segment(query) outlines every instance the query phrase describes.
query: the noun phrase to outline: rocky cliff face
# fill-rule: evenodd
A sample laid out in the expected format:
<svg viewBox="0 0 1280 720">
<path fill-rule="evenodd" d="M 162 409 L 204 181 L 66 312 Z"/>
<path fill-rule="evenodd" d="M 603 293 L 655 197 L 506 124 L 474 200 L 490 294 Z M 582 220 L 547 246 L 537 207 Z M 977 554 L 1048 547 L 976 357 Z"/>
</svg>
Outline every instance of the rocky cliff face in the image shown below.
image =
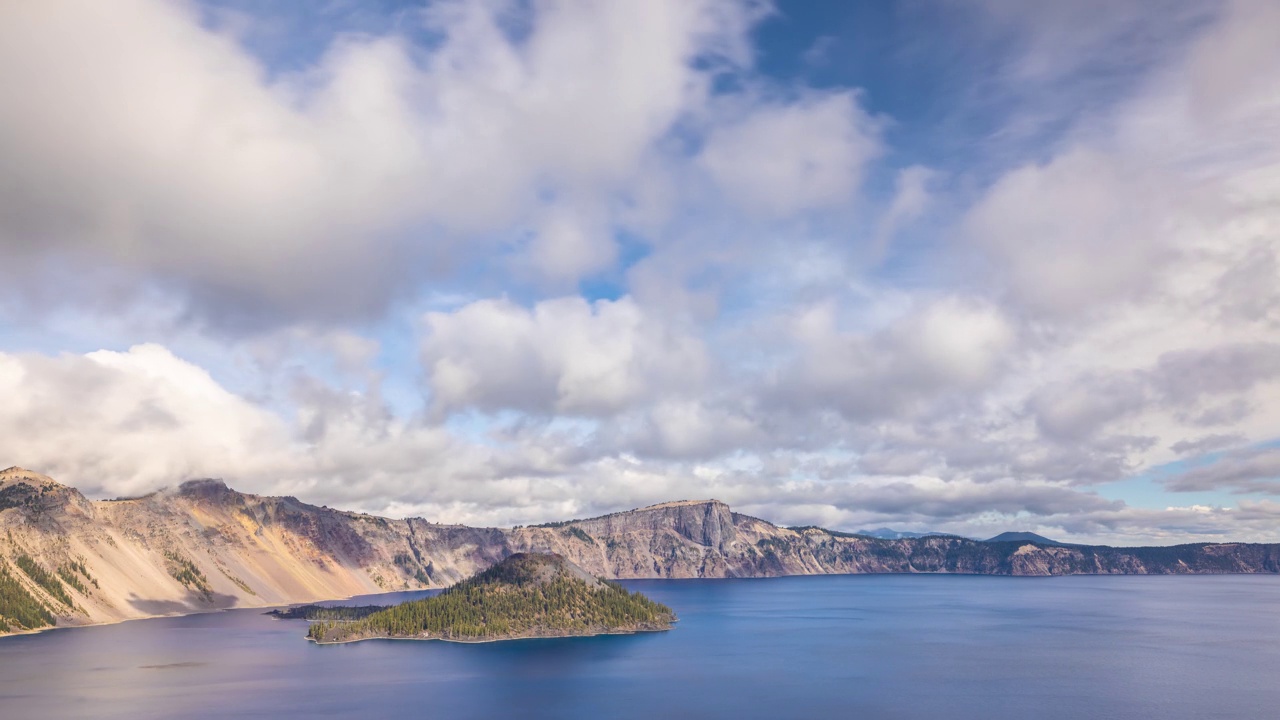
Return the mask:
<svg viewBox="0 0 1280 720">
<path fill-rule="evenodd" d="M 263 606 L 445 584 L 483 568 L 507 554 L 501 531 L 441 526 L 419 521 L 394 520 L 312 506 L 292 498 L 262 497 L 234 492 L 218 481 L 187 482 L 176 489 L 129 500 L 88 501 L 78 492 L 35 473 L 15 468 L 0 473 L 0 565 L 23 584 L 30 595 L 49 607 L 64 626 L 240 606 Z M 60 580 L 40 584 L 18 566 L 22 557 Z"/>
<path fill-rule="evenodd" d="M 0 580 L 5 571 L 33 603 L 49 608 L 59 625 L 75 625 L 230 607 L 272 606 L 386 591 L 447 586 L 517 552 L 556 552 L 595 575 L 611 578 L 759 577 L 804 574 L 933 572 L 1020 575 L 1280 572 L 1280 545 L 1200 544 L 1163 548 L 1056 547 L 1027 543 L 986 543 L 948 536 L 887 540 L 811 528 L 792 530 L 734 512 L 716 500 L 673 502 L 596 518 L 511 529 L 441 525 L 416 518 L 396 520 L 314 506 L 289 497 L 263 497 L 236 492 L 217 480 L 199 480 L 137 499 L 92 502 L 75 490 L 36 473 L 13 467 L 0 473 Z M 0 581 L 0 622 L 4 623 L 4 591 Z"/>
</svg>

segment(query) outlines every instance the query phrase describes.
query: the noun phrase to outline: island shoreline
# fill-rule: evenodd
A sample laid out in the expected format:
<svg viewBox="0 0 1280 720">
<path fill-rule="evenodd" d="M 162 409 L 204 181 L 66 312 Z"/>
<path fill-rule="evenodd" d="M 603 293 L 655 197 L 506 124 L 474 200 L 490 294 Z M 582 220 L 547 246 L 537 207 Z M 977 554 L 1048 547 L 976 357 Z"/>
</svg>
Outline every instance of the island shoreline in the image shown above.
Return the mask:
<svg viewBox="0 0 1280 720">
<path fill-rule="evenodd" d="M 610 580 L 614 582 L 649 581 L 672 582 L 695 581 L 770 581 L 817 577 L 926 576 L 980 577 L 997 579 L 1038 580 L 1089 577 L 1122 577 L 1145 578 L 1174 577 L 1249 577 L 1280 577 L 1280 573 L 1264 572 L 1135 573 L 1077 573 L 1057 575 L 1023 575 L 934 571 L 917 572 L 817 573 L 755 577 L 672 578 L 651 577 L 643 578 L 622 578 Z M 244 605 L 187 612 L 151 615 L 79 624 L 58 625 L 4 632 L 0 632 L 0 641 L 12 637 L 30 636 L 53 631 L 104 627 L 126 623 L 202 615 L 233 611 L 286 609 L 293 606 L 320 603 L 341 602 L 359 597 L 377 597 L 399 593 L 441 591 L 447 588 L 422 588 L 417 590 L 398 590 L 354 595 L 343 598 L 326 598 L 296 601 L 280 604 Z M 415 639 L 411 638 L 384 638 L 389 639 Z"/>
<path fill-rule="evenodd" d="M 555 639 L 574 639 L 607 636 L 623 636 L 667 632 L 672 631 L 674 627 L 643 629 L 625 631 L 607 631 L 578 634 L 536 635 L 522 635 L 518 636 L 470 640 L 449 638 L 435 636 L 424 637 L 373 636 L 354 639 L 334 641 L 318 641 L 311 637 L 306 637 L 307 641 L 318 646 L 341 645 L 357 643 L 372 640 L 385 640 L 419 642 L 435 641 L 467 645 L 472 645 L 524 640 Z"/>
</svg>

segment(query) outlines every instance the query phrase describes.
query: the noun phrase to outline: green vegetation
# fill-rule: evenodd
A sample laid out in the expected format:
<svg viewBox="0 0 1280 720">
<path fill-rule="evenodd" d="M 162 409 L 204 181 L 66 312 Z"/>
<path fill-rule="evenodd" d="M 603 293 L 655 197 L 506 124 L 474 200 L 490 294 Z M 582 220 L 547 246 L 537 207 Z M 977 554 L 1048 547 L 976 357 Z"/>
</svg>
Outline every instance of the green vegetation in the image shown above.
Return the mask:
<svg viewBox="0 0 1280 720">
<path fill-rule="evenodd" d="M 47 571 L 28 555 L 24 553 L 15 556 L 15 563 L 37 584 L 57 600 L 68 607 L 73 607 L 73 601 L 56 575 Z"/>
<path fill-rule="evenodd" d="M 70 568 L 66 566 L 58 567 L 57 574 L 62 580 L 62 581 L 82 594 L 85 595 L 89 594 L 89 590 L 74 573 Z"/>
<path fill-rule="evenodd" d="M 230 572 L 219 564 L 217 567 L 222 574 L 235 584 L 242 590 L 251 595 L 257 596 L 257 593 L 244 581 Z"/>
<path fill-rule="evenodd" d="M 388 606 L 344 606 L 328 607 L 311 604 L 289 608 L 284 610 L 272 610 L 266 613 L 280 619 L 303 619 L 311 621 L 329 621 L 334 622 L 359 620 L 386 609 Z"/>
<path fill-rule="evenodd" d="M 533 528 L 560 529 L 568 535 L 579 539 L 585 542 L 594 544 L 595 540 L 592 536 L 574 524 L 584 521 L 580 519 L 572 519 L 574 520 L 558 521 L 529 525 L 528 527 Z M 523 526 L 516 526 L 516 530 Z"/>
<path fill-rule="evenodd" d="M 10 632 L 14 630 L 33 629 L 55 625 L 55 618 L 44 603 L 30 593 L 10 571 L 8 564 L 0 559 L 0 632 Z"/>
<path fill-rule="evenodd" d="M 78 558 L 70 563 L 67 567 L 77 572 L 84 577 L 87 581 L 93 585 L 95 589 L 101 589 L 97 580 L 91 576 L 85 563 L 83 558 Z"/>
<path fill-rule="evenodd" d="M 211 596 L 212 591 L 207 578 L 199 568 L 192 561 L 176 551 L 165 551 L 165 556 L 170 562 L 167 569 L 172 576 L 186 588 L 201 593 L 207 601 Z"/>
<path fill-rule="evenodd" d="M 573 523 L 580 522 L 582 519 L 571 519 L 573 520 L 555 521 L 529 525 L 530 528 L 548 528 L 553 529 L 565 527 Z"/>
<path fill-rule="evenodd" d="M 412 576 L 420 583 L 424 585 L 430 585 L 429 568 L 423 568 L 420 559 L 407 553 L 399 553 L 394 558 L 395 564 L 400 567 L 408 574 Z M 415 556 L 417 552 L 415 547 Z"/>
<path fill-rule="evenodd" d="M 26 483 L 16 483 L 0 489 L 0 511 L 12 508 L 31 507 L 40 496 L 36 488 Z"/>
<path fill-rule="evenodd" d="M 534 636 L 578 635 L 608 632 L 667 629 L 675 617 L 670 609 L 622 586 L 592 578 L 555 555 L 517 554 L 436 596 L 383 609 L 360 619 L 319 622 L 312 625 L 307 636 L 318 642 L 339 642 L 375 637 L 434 638 L 450 640 L 484 640 Z"/>
<path fill-rule="evenodd" d="M 791 541 L 779 538 L 770 538 L 766 537 L 757 541 L 756 545 L 762 555 L 767 559 L 777 561 L 780 556 L 792 552 L 792 545 Z"/>
</svg>

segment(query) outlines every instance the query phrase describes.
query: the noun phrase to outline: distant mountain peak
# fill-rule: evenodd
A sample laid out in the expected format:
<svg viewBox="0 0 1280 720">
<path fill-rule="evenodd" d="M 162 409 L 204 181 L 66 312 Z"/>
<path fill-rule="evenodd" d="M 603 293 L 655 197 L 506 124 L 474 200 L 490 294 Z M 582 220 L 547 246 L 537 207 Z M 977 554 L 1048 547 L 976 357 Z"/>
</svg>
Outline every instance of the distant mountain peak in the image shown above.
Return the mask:
<svg viewBox="0 0 1280 720">
<path fill-rule="evenodd" d="M 40 473 L 17 466 L 12 466 L 0 471 L 0 480 L 24 480 L 37 481 L 43 483 L 59 484 L 51 478 Z"/>
<path fill-rule="evenodd" d="M 1020 531 L 1011 531 L 1002 533 L 984 541 L 989 543 L 1004 542 L 1027 542 L 1052 546 L 1067 546 L 1068 544 L 1050 539 L 1032 532 Z"/>
<path fill-rule="evenodd" d="M 0 511 L 11 509 L 21 509 L 45 521 L 64 510 L 83 515 L 91 512 L 89 503 L 77 489 L 60 483 L 45 475 L 14 465 L 0 472 Z"/>
<path fill-rule="evenodd" d="M 216 478 L 198 478 L 196 479 L 186 480 L 179 485 L 179 490 L 186 491 L 191 489 L 208 488 L 228 488 L 224 480 Z"/>
<path fill-rule="evenodd" d="M 33 484 L 39 487 L 48 487 L 78 493 L 74 489 L 55 480 L 41 473 L 16 466 L 12 466 L 0 472 L 0 484 L 8 485 L 19 483 Z"/>
<path fill-rule="evenodd" d="M 897 540 L 898 539 L 916 539 L 928 537 L 943 536 L 953 536 L 949 534 L 935 531 L 922 531 L 922 532 L 894 530 L 886 527 L 880 527 L 882 528 L 857 530 L 856 534 L 881 539 Z"/>
<path fill-rule="evenodd" d="M 223 480 L 210 478 L 188 480 L 181 483 L 177 489 L 177 494 L 183 497 L 212 502 L 220 502 L 239 498 L 241 494 L 230 488 Z"/>
</svg>

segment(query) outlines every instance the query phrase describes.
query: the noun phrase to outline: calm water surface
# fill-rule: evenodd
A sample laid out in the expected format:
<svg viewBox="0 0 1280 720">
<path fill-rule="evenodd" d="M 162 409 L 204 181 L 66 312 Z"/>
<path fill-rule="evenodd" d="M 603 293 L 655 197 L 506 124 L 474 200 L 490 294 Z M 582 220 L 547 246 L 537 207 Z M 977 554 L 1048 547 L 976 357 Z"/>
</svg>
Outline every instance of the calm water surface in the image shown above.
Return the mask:
<svg viewBox="0 0 1280 720">
<path fill-rule="evenodd" d="M 321 648 L 304 641 L 305 622 L 276 620 L 249 609 L 0 639 L 0 717 L 10 720 L 33 718 L 716 718 L 996 718 L 1187 719 L 1280 717 L 1280 576 L 1007 578 L 960 576 L 830 576 L 759 580 L 639 581 L 626 583 L 673 607 L 682 619 L 675 631 L 657 634 L 464 645 L 433 642 L 375 641 Z"/>
</svg>

